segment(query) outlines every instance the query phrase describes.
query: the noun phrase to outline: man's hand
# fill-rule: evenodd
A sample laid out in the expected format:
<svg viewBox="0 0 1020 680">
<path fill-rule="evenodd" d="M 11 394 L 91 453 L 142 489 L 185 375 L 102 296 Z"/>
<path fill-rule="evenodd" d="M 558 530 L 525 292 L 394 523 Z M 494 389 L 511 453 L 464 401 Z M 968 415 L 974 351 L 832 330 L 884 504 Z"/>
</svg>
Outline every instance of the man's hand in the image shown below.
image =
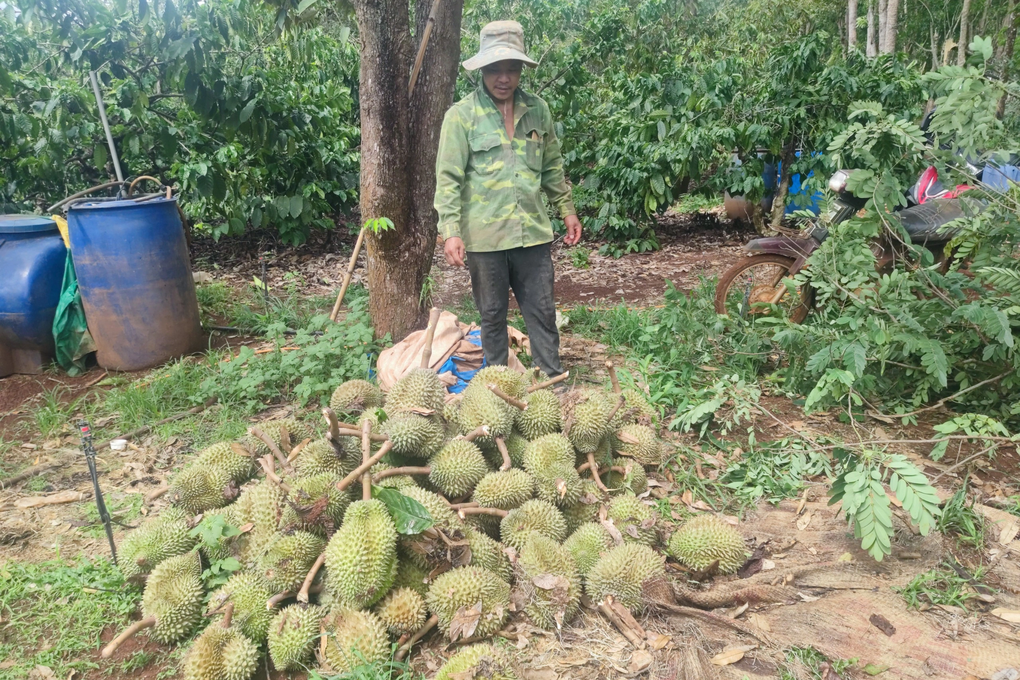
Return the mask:
<svg viewBox="0 0 1020 680">
<path fill-rule="evenodd" d="M 465 247 L 462 239 L 458 237 L 452 237 L 445 240 L 444 249 L 444 253 L 448 264 L 461 267 L 465 266 Z"/>
<path fill-rule="evenodd" d="M 567 245 L 572 246 L 578 243 L 581 237 L 582 227 L 581 223 L 576 215 L 570 215 L 564 218 L 564 224 L 566 228 L 566 235 L 563 242 Z"/>
</svg>

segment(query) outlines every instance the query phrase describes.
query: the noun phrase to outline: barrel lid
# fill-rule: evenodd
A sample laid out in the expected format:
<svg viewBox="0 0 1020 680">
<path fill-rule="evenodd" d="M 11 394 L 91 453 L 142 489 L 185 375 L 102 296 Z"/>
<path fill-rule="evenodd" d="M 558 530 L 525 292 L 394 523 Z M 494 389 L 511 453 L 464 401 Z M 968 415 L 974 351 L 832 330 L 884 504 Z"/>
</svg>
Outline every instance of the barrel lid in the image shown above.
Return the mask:
<svg viewBox="0 0 1020 680">
<path fill-rule="evenodd" d="M 50 217 L 27 214 L 6 214 L 0 216 L 0 234 L 34 233 L 39 232 L 57 231 L 57 225 Z"/>
<path fill-rule="evenodd" d="M 122 208 L 136 208 L 140 206 L 152 205 L 166 203 L 177 203 L 177 197 L 166 198 L 164 197 L 156 197 L 145 200 L 136 200 L 132 199 L 120 200 L 91 200 L 76 202 L 69 207 L 68 212 L 88 210 L 100 210 Z"/>
</svg>

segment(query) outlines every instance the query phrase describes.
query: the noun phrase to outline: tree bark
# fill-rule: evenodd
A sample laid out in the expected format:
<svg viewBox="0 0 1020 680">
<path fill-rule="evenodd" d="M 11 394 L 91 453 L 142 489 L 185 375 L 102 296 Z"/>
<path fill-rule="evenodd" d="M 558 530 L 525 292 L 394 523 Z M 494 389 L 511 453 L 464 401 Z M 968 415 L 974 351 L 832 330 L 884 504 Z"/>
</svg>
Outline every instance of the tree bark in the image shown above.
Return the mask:
<svg viewBox="0 0 1020 680">
<path fill-rule="evenodd" d="M 858 14 L 858 0 L 848 0 L 847 13 L 847 40 L 848 50 L 857 46 L 857 29 L 856 27 Z"/>
<path fill-rule="evenodd" d="M 888 0 L 878 0 L 878 5 L 876 15 L 876 48 L 878 54 L 884 54 L 885 23 Z"/>
<path fill-rule="evenodd" d="M 1001 81 L 1004 83 L 1008 82 L 1010 75 L 1010 65 L 1013 59 L 1015 44 L 1017 40 L 1017 19 L 1016 4 L 1015 0 L 1010 0 L 1009 9 L 1007 16 L 1006 23 L 1007 29 L 1003 54 L 1003 63 L 1001 75 Z M 1004 117 L 1007 95 L 1004 91 L 998 102 L 996 115 L 1000 120 Z"/>
<path fill-rule="evenodd" d="M 933 21 L 929 23 L 930 41 L 930 46 L 932 57 L 932 63 L 931 70 L 937 70 L 940 66 L 938 46 L 939 42 L 939 36 L 935 29 Z"/>
<path fill-rule="evenodd" d="M 460 52 L 459 38 L 463 0 L 445 0 L 441 3 L 412 100 L 408 95 L 408 81 L 417 45 L 410 32 L 410 14 L 407 0 L 354 0 L 354 5 L 361 43 L 360 98 L 362 141 L 360 204 L 363 219 L 390 218 L 395 228 L 376 234 L 371 232 L 366 237 L 369 308 L 377 336 L 399 339 L 422 324 L 427 316 L 420 297 L 422 285 L 430 270 L 435 247 L 436 219 L 431 206 L 435 183 L 435 162 L 438 136 L 443 115 L 451 103 Z M 415 1 L 416 34 L 421 36 L 431 4 L 428 0 Z"/>
<path fill-rule="evenodd" d="M 957 51 L 957 66 L 965 66 L 967 55 L 967 46 L 969 41 L 968 28 L 969 16 L 971 0 L 963 0 L 960 21 L 960 30 Z"/>
<path fill-rule="evenodd" d="M 776 231 L 781 224 L 785 213 L 786 201 L 792 176 L 792 166 L 795 161 L 796 155 L 795 139 L 792 135 L 784 147 L 781 158 L 781 165 L 780 180 L 776 194 L 773 200 L 771 218 L 771 228 Z"/>
<path fill-rule="evenodd" d="M 867 15 L 866 56 L 870 58 L 877 56 L 875 14 L 873 2 L 869 1 Z"/>
<path fill-rule="evenodd" d="M 881 52 L 885 54 L 894 54 L 896 50 L 898 23 L 899 0 L 887 0 L 886 5 L 886 11 L 882 23 L 882 48 Z"/>
</svg>

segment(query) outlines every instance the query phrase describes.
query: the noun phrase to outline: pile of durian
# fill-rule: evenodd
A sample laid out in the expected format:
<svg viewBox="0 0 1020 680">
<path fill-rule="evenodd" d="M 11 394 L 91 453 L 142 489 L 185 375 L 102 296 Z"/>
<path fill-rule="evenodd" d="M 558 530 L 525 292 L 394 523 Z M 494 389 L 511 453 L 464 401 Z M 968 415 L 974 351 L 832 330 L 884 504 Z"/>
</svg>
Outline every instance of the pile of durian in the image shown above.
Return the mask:
<svg viewBox="0 0 1020 680">
<path fill-rule="evenodd" d="M 642 583 L 666 575 L 657 515 L 640 497 L 648 488 L 646 470 L 662 463 L 663 445 L 655 432 L 657 413 L 640 391 L 620 388 L 612 372 L 614 390 L 579 388 L 556 393 L 540 373 L 519 374 L 501 366 L 481 369 L 460 396 L 450 396 L 434 371 L 415 368 L 385 395 L 369 381 L 353 380 L 338 387 L 324 413 L 327 433 L 318 438 L 308 425 L 292 418 L 263 422 L 239 442 L 213 444 L 173 477 L 168 494 L 171 505 L 127 536 L 119 549 L 124 576 L 145 579 L 141 618 L 102 651 L 105 658 L 139 629 L 160 643 L 179 643 L 195 636 L 182 661 L 185 680 L 248 680 L 260 665 L 265 650 L 279 671 L 317 666 L 324 673 L 343 673 L 363 663 L 390 659 L 396 642 L 399 657 L 433 628 L 451 642 L 469 642 L 435 676 L 447 679 L 473 669 L 477 677 L 514 679 L 519 675 L 506 651 L 485 643 L 518 615 L 545 629 L 560 629 L 577 616 L 583 592 L 595 604 L 610 596 L 634 613 L 642 610 Z M 698 516 L 663 542 L 668 554 L 695 571 L 711 565 L 720 573 L 733 573 L 746 561 L 745 544 L 739 532 L 713 516 Z M 414 500 L 430 514 L 433 526 L 418 533 L 399 533 L 382 489 Z M 219 514 L 240 533 L 209 548 L 192 531 L 201 515 Z M 206 593 L 202 570 L 231 556 L 243 567 L 212 593 Z"/>
</svg>

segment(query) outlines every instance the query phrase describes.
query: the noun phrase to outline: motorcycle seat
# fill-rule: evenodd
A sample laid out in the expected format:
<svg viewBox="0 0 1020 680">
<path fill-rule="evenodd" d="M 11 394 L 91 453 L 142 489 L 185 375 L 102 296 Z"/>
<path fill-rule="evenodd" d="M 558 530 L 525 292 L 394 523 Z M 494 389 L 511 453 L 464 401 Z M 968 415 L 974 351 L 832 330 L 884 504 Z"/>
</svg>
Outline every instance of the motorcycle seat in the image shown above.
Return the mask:
<svg viewBox="0 0 1020 680">
<path fill-rule="evenodd" d="M 902 225 L 915 244 L 920 244 L 949 241 L 959 233 L 959 229 L 939 230 L 942 226 L 954 220 L 964 216 L 959 199 L 932 199 L 922 204 L 905 209 L 898 213 Z"/>
</svg>

